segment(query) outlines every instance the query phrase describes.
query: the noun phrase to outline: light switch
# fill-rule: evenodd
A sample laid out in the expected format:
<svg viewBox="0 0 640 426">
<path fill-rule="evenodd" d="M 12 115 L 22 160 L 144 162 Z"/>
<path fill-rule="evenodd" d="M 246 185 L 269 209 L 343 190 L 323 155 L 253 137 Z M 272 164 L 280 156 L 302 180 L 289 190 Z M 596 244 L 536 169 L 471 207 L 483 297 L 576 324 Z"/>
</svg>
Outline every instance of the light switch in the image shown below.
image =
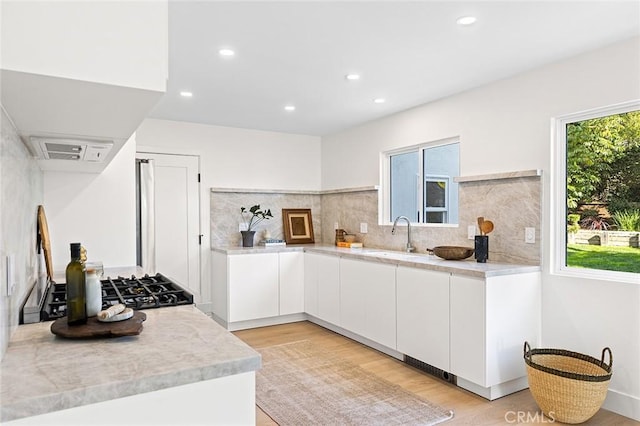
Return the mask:
<svg viewBox="0 0 640 426">
<path fill-rule="evenodd" d="M 368 231 L 368 224 L 366 223 L 360 223 L 360 233 L 367 233 Z"/>
<path fill-rule="evenodd" d="M 467 238 L 470 240 L 474 240 L 475 238 L 476 233 L 476 229 L 475 225 L 469 225 L 468 228 L 468 233 Z"/>
<path fill-rule="evenodd" d="M 534 244 L 535 242 L 535 237 L 536 229 L 533 227 L 526 227 L 525 230 L 525 243 Z"/>
</svg>

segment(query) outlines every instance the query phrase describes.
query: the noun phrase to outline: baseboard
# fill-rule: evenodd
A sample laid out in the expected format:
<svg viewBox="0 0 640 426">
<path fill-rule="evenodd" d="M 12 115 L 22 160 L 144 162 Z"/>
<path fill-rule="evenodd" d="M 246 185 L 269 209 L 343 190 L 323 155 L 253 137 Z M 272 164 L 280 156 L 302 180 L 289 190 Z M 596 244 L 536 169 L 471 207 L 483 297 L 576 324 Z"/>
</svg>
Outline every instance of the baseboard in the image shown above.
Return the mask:
<svg viewBox="0 0 640 426">
<path fill-rule="evenodd" d="M 489 387 L 483 387 L 458 376 L 457 379 L 457 386 L 458 386 L 491 401 L 516 392 L 528 388 L 528 381 L 526 376 L 502 383 Z"/>
<path fill-rule="evenodd" d="M 296 314 L 292 314 L 267 318 L 227 323 L 223 324 L 229 331 L 233 331 L 277 325 L 295 322 L 305 321 L 307 318 L 306 314 L 302 313 L 298 313 Z"/>
<path fill-rule="evenodd" d="M 344 336 L 370 347 L 397 359 L 404 360 L 404 354 L 364 337 L 338 326 L 332 324 L 316 317 L 306 314 L 307 320 L 330 330 Z"/>
<path fill-rule="evenodd" d="M 617 391 L 609 389 L 604 403 L 603 404 L 602 408 L 620 415 L 627 417 L 636 421 L 640 421 L 640 398 Z"/>
</svg>

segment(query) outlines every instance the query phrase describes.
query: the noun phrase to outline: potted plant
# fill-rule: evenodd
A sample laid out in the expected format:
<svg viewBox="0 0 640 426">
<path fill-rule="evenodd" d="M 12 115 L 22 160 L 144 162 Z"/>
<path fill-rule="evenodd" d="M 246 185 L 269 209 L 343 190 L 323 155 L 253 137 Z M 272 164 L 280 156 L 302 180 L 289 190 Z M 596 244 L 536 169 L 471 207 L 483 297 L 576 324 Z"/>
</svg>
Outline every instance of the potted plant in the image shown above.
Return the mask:
<svg viewBox="0 0 640 426">
<path fill-rule="evenodd" d="M 241 215 L 247 229 L 245 231 L 241 231 L 242 237 L 243 247 L 253 247 L 255 231 L 255 227 L 262 221 L 273 217 L 270 209 L 262 210 L 261 211 L 259 203 L 248 209 L 244 207 L 241 207 Z"/>
</svg>

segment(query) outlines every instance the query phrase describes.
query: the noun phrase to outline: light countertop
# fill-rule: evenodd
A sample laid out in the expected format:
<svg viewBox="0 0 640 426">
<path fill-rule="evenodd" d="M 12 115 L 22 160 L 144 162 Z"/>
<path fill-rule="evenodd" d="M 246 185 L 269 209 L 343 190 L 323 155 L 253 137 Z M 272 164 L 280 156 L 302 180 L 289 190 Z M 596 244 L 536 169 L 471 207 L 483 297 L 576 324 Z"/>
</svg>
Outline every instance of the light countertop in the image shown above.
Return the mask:
<svg viewBox="0 0 640 426">
<path fill-rule="evenodd" d="M 137 336 L 84 340 L 73 340 L 57 337 L 50 332 L 52 321 L 18 326 L 0 366 L 0 421 L 6 421 L 123 397 L 257 370 L 261 365 L 261 357 L 257 352 L 217 324 L 193 305 L 142 310 L 147 316 L 142 333 Z"/>
<path fill-rule="evenodd" d="M 294 245 L 271 247 L 258 246 L 254 247 L 216 247 L 211 250 L 229 255 L 257 253 L 301 251 L 302 252 L 316 253 L 396 265 L 412 267 L 482 278 L 486 278 L 494 276 L 539 272 L 541 269 L 539 265 L 528 265 L 496 263 L 489 260 L 485 263 L 479 263 L 474 260 L 473 256 L 465 260 L 444 260 L 434 255 L 415 253 L 410 253 L 373 248 L 343 248 L 332 245 L 322 245 L 307 244 L 303 245 Z"/>
</svg>

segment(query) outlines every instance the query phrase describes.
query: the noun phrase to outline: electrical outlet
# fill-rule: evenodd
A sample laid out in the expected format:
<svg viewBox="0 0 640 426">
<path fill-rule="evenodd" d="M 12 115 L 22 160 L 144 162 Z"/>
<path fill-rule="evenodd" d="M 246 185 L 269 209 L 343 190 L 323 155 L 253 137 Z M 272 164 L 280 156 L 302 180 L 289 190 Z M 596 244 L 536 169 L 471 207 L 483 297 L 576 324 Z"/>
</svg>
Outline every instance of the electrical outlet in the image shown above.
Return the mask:
<svg viewBox="0 0 640 426">
<path fill-rule="evenodd" d="M 526 227 L 525 230 L 525 243 L 534 244 L 535 242 L 535 237 L 536 229 L 533 227 Z"/>
<path fill-rule="evenodd" d="M 360 233 L 368 233 L 368 224 L 366 223 L 360 223 Z"/>
<path fill-rule="evenodd" d="M 467 238 L 470 240 L 474 240 L 475 238 L 476 233 L 476 229 L 475 225 L 469 225 L 468 228 L 467 235 L 468 233 Z"/>
<path fill-rule="evenodd" d="M 334 222 L 334 230 L 340 229 L 339 228 L 339 222 Z"/>
<path fill-rule="evenodd" d="M 247 231 L 247 224 L 243 223 L 240 223 L 239 225 L 239 229 L 240 233 L 242 231 Z"/>
</svg>

